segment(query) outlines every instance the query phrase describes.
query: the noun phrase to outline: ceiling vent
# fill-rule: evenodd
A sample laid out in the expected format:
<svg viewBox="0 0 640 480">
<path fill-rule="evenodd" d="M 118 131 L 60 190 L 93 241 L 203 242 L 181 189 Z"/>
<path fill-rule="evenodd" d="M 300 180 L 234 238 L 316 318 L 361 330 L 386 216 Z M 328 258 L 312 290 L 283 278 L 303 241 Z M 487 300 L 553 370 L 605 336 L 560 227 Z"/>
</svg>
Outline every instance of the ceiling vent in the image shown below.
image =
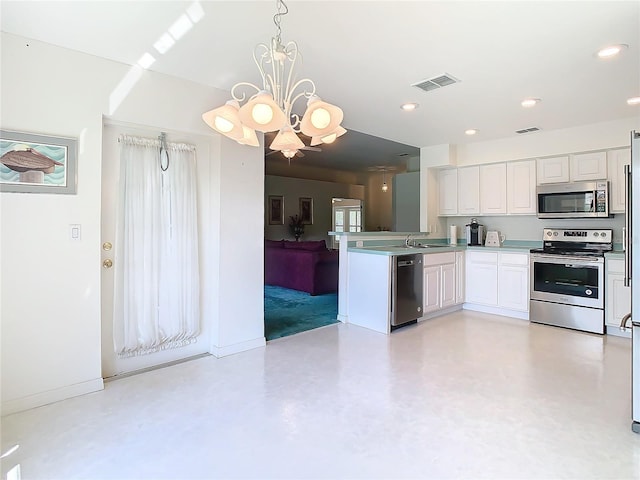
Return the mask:
<svg viewBox="0 0 640 480">
<path fill-rule="evenodd" d="M 516 131 L 517 134 L 522 134 L 534 132 L 541 130 L 537 127 L 529 127 L 531 128 L 527 128 L 519 130 Z"/>
<path fill-rule="evenodd" d="M 427 92 L 450 85 L 460 82 L 460 80 L 450 75 L 450 74 L 445 73 L 435 77 L 421 81 L 412 85 L 422 90 Z"/>
</svg>

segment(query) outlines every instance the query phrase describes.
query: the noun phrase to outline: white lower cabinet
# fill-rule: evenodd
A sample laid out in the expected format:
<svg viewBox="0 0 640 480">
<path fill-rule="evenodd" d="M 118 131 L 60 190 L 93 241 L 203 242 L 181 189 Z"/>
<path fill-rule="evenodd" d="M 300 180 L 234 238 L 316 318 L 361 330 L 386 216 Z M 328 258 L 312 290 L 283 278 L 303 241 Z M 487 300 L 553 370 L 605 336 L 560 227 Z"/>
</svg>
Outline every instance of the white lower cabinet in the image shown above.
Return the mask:
<svg viewBox="0 0 640 480">
<path fill-rule="evenodd" d="M 473 303 L 482 305 L 497 306 L 498 265 L 498 252 L 489 252 L 467 251 L 465 261 L 466 265 L 465 274 L 465 288 L 466 292 L 465 299 L 466 303 Z"/>
<path fill-rule="evenodd" d="M 527 254 L 500 253 L 498 277 L 498 305 L 501 307 L 527 312 L 529 308 L 529 259 Z"/>
<path fill-rule="evenodd" d="M 456 266 L 457 253 L 463 252 L 446 252 L 448 253 L 430 254 L 424 254 L 424 293 L 423 306 L 425 315 L 453 307 L 457 304 L 458 294 Z"/>
<path fill-rule="evenodd" d="M 467 249 L 465 261 L 465 303 L 466 308 L 522 318 L 528 318 L 529 301 L 529 258 L 528 253 L 505 252 L 485 252 Z"/>
<path fill-rule="evenodd" d="M 622 319 L 631 309 L 631 292 L 629 287 L 624 287 L 624 260 L 620 259 L 616 259 L 606 258 L 606 271 L 605 276 L 606 280 L 605 301 L 605 319 L 606 333 L 621 336 L 630 337 L 630 331 L 625 332 L 621 331 L 619 327 Z"/>
</svg>

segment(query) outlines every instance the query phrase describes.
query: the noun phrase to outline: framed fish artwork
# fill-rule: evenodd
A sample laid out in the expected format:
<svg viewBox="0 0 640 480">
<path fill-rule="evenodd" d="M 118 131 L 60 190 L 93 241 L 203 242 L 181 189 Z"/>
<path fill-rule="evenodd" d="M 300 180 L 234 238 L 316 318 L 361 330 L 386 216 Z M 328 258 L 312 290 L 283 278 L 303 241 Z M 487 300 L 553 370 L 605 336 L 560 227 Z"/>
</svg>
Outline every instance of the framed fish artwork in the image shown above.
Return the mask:
<svg viewBox="0 0 640 480">
<path fill-rule="evenodd" d="M 0 192 L 31 193 L 76 194 L 77 174 L 77 139 L 0 130 Z"/>
</svg>

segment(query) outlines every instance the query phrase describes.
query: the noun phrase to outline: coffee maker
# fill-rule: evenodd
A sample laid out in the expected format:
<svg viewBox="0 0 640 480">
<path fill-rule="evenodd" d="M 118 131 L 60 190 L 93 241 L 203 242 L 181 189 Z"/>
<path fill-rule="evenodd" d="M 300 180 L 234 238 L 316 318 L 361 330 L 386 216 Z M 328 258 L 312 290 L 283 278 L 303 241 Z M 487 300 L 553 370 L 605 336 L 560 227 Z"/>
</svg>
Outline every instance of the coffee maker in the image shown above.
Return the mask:
<svg viewBox="0 0 640 480">
<path fill-rule="evenodd" d="M 478 223 L 477 218 L 472 218 L 471 223 L 466 225 L 465 227 L 467 246 L 480 246 L 484 244 L 485 236 L 486 233 L 484 225 Z"/>
</svg>

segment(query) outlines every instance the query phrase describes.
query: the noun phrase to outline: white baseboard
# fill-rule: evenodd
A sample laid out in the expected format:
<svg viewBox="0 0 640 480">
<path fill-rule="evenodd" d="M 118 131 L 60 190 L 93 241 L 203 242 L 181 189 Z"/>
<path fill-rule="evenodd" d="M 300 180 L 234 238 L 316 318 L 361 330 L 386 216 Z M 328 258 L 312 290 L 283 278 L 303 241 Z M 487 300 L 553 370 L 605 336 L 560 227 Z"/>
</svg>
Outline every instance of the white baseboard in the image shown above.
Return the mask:
<svg viewBox="0 0 640 480">
<path fill-rule="evenodd" d="M 338 314 L 336 319 L 343 323 L 348 323 L 348 315 L 342 314 Z"/>
<path fill-rule="evenodd" d="M 219 358 L 250 350 L 255 348 L 264 347 L 266 346 L 266 339 L 262 337 L 252 340 L 222 347 L 212 346 L 211 354 L 218 358 Z"/>
<path fill-rule="evenodd" d="M 15 399 L 2 402 L 2 416 L 4 416 L 42 406 L 77 396 L 102 390 L 104 389 L 103 378 L 98 378 L 92 380 L 51 390 Z"/>
<path fill-rule="evenodd" d="M 468 303 L 463 303 L 463 309 L 468 310 L 476 311 L 498 315 L 516 318 L 529 321 L 529 313 L 527 312 L 520 311 L 502 308 Z"/>
<path fill-rule="evenodd" d="M 419 319 L 418 318 L 418 322 L 431 319 L 457 311 L 462 309 L 462 304 L 457 304 L 450 307 L 444 308 L 444 309 L 428 313 Z"/>
</svg>

